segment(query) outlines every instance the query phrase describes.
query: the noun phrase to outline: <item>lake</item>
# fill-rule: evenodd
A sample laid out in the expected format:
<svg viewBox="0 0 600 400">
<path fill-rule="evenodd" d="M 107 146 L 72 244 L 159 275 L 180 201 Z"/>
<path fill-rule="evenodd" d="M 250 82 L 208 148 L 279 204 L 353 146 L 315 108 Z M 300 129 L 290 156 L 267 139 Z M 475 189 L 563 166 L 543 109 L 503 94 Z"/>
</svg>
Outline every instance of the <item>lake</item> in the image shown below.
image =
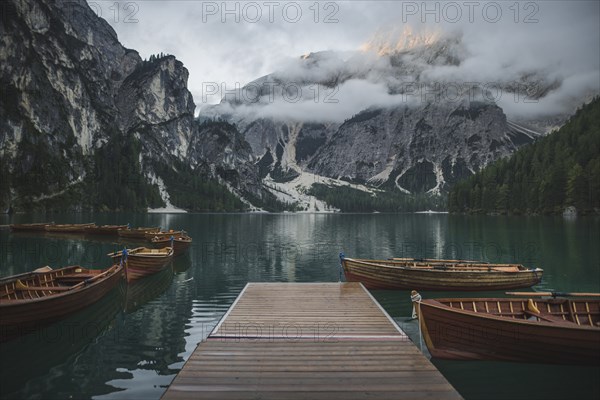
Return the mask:
<svg viewBox="0 0 600 400">
<path fill-rule="evenodd" d="M 581 292 L 600 292 L 600 218 L 524 217 L 504 217 L 404 214 L 148 214 L 105 213 L 43 216 L 29 215 L 0 216 L 0 225 L 51 220 L 60 223 L 130 224 L 134 226 L 159 226 L 186 230 L 195 240 L 188 254 L 175 260 L 171 269 L 128 286 L 123 284 L 99 302 L 62 322 L 0 346 L 0 397 L 8 399 L 81 399 L 158 399 L 195 348 L 210 332 L 247 282 L 337 282 L 340 275 L 338 253 L 363 258 L 412 257 L 478 259 L 493 262 L 516 262 L 545 269 L 544 280 L 536 289 Z M 600 398 L 600 368 L 490 362 L 432 361 L 466 399 L 539 398 Z M 43 234 L 12 234 L 5 228 L 0 233 L 0 277 L 24 272 L 46 265 L 57 267 L 76 264 L 103 269 L 111 263 L 106 253 L 122 249 L 127 243 L 118 240 Z M 407 321 L 412 309 L 409 291 L 372 291 L 373 295 L 419 346 L 416 323 Z M 474 294 L 422 292 L 423 297 L 470 296 Z M 474 296 L 498 296 L 503 293 L 486 292 Z"/>
</svg>

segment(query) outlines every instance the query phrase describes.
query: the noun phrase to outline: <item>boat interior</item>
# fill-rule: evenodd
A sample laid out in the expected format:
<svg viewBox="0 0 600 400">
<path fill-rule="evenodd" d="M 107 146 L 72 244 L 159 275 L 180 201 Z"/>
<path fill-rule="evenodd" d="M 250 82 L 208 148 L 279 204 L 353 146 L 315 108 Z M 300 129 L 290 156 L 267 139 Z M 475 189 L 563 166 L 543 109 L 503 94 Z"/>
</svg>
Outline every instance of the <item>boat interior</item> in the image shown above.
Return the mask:
<svg viewBox="0 0 600 400">
<path fill-rule="evenodd" d="M 555 298 L 542 300 L 524 299 L 500 299 L 438 299 L 437 301 L 452 308 L 520 320 L 526 320 L 568 325 L 588 326 L 600 328 L 600 300 Z"/>
<path fill-rule="evenodd" d="M 45 267 L 38 269 L 31 273 L 6 282 L 0 282 L 0 301 L 21 300 L 35 299 L 57 294 L 77 288 L 85 285 L 86 281 L 101 274 L 106 271 L 98 270 L 90 270 L 75 266 L 57 270 L 53 270 L 49 267 Z"/>
</svg>

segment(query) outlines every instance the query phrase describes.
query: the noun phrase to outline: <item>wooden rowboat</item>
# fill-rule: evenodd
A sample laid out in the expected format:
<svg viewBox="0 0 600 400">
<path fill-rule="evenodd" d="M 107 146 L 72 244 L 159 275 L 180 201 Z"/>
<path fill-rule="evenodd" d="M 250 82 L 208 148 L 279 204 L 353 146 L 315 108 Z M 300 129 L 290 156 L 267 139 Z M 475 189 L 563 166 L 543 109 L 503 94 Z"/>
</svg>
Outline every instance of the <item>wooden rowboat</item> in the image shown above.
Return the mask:
<svg viewBox="0 0 600 400">
<path fill-rule="evenodd" d="M 123 269 L 119 264 L 103 270 L 86 269 L 79 266 L 72 266 L 53 270 L 49 267 L 41 268 L 32 272 L 8 277 L 0 279 L 0 337 L 3 341 L 32 331 L 58 321 L 79 310 L 99 300 L 119 283 L 122 277 Z"/>
<path fill-rule="evenodd" d="M 74 233 L 84 233 L 86 228 L 95 226 L 95 223 L 86 223 L 82 224 L 62 224 L 46 225 L 46 231 L 49 232 Z"/>
<path fill-rule="evenodd" d="M 143 247 L 133 249 L 127 249 L 127 257 L 124 261 L 126 270 L 125 274 L 128 282 L 157 273 L 167 268 L 170 264 L 173 258 L 173 250 L 170 246 L 160 249 L 151 249 Z M 114 263 L 121 263 L 122 251 L 111 253 L 107 255 L 112 258 Z"/>
<path fill-rule="evenodd" d="M 168 230 L 170 231 L 156 232 L 148 232 L 145 234 L 145 238 L 150 241 L 155 238 L 165 238 L 170 239 L 171 236 L 179 236 L 186 235 L 186 231 L 180 231 Z"/>
<path fill-rule="evenodd" d="M 91 226 L 85 228 L 85 233 L 95 235 L 112 235 L 117 236 L 119 230 L 123 229 L 127 229 L 127 225 L 102 225 L 100 226 Z"/>
<path fill-rule="evenodd" d="M 192 244 L 192 238 L 186 235 L 178 235 L 173 237 L 172 243 L 170 237 L 163 237 L 165 238 L 158 237 L 152 238 L 151 242 L 155 247 L 160 248 L 168 246 L 173 245 L 174 249 L 174 256 L 178 256 L 183 254 Z"/>
<path fill-rule="evenodd" d="M 347 281 L 357 281 L 372 289 L 441 290 L 479 291 L 529 287 L 541 282 L 543 269 L 528 269 L 521 265 L 515 264 L 493 264 L 429 262 L 381 260 L 364 260 L 340 257 Z"/>
<path fill-rule="evenodd" d="M 53 225 L 54 225 L 54 222 L 50 222 L 48 223 L 41 223 L 19 224 L 12 224 L 9 226 L 11 231 L 28 231 L 45 232 L 46 230 L 46 226 Z"/>
<path fill-rule="evenodd" d="M 447 259 L 440 259 L 418 258 L 398 258 L 393 258 L 388 259 L 392 261 L 417 262 L 421 263 L 440 264 L 448 264 L 452 263 L 454 264 L 458 263 L 463 264 L 488 264 L 490 263 L 476 260 Z"/>
<path fill-rule="evenodd" d="M 118 230 L 118 235 L 125 238 L 136 239 L 145 239 L 145 234 L 151 232 L 156 232 L 160 231 L 160 227 L 137 227 L 139 228 L 125 229 Z"/>
<path fill-rule="evenodd" d="M 585 299 L 569 300 L 562 298 L 535 300 L 529 298 L 510 299 L 504 298 L 430 299 L 416 303 L 420 321 L 422 333 L 428 348 L 433 357 L 466 360 L 499 360 L 544 363 L 600 365 L 600 299 Z"/>
</svg>

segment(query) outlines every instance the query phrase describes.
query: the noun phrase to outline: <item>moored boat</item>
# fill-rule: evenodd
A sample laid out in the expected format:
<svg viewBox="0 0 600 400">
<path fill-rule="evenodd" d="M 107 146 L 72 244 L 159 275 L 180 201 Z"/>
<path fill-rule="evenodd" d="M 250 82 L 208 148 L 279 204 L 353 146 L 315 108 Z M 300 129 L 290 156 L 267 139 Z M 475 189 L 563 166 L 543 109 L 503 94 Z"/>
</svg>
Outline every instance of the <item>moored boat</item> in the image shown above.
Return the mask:
<svg viewBox="0 0 600 400">
<path fill-rule="evenodd" d="M 0 339 L 5 340 L 22 335 L 60 320 L 77 311 L 99 300 L 115 286 L 122 277 L 123 269 L 119 264 L 103 270 L 86 269 L 79 266 L 73 266 L 57 269 L 46 267 L 28 273 L 6 277 L 0 279 Z"/>
<path fill-rule="evenodd" d="M 388 260 L 370 260 L 347 258 L 340 256 L 343 268 L 347 281 L 360 281 L 368 288 L 374 289 L 437 290 L 483 291 L 530 287 L 540 282 L 544 271 L 538 268 L 530 269 L 518 264 L 493 264 L 466 262 L 439 262 L 407 260 L 400 261 Z"/>
<path fill-rule="evenodd" d="M 148 232 L 145 234 L 145 238 L 150 241 L 153 239 L 157 238 L 164 239 L 164 238 L 169 239 L 172 235 L 173 237 L 186 235 L 186 231 L 182 231 L 168 230 L 170 231 L 156 232 Z"/>
<path fill-rule="evenodd" d="M 118 235 L 125 238 L 136 239 L 145 239 L 146 233 L 156 232 L 160 231 L 160 227 L 139 227 L 137 228 L 127 228 L 118 230 Z"/>
<path fill-rule="evenodd" d="M 422 333 L 428 348 L 433 357 L 466 360 L 500 360 L 526 362 L 567 364 L 600 365 L 600 299 L 575 299 L 555 298 L 540 300 L 525 298 L 512 299 L 506 298 L 460 298 L 458 299 L 429 299 L 418 302 L 417 307 Z"/>
<path fill-rule="evenodd" d="M 395 257 L 388 260 L 394 261 L 415 262 L 435 264 L 447 264 L 451 263 L 472 264 L 484 264 L 488 265 L 490 263 L 476 260 L 449 259 L 440 259 L 418 258 L 401 258 Z"/>
<path fill-rule="evenodd" d="M 126 258 L 123 259 L 123 263 L 125 266 L 125 273 L 128 283 L 146 276 L 151 275 L 163 270 L 169 266 L 173 258 L 173 247 L 168 247 L 157 249 L 151 249 L 143 247 L 132 249 L 127 249 L 125 253 Z M 120 263 L 123 256 L 123 251 L 113 252 L 107 255 L 112 258 L 114 263 Z"/>
<path fill-rule="evenodd" d="M 173 245 L 172 246 L 174 249 L 174 256 L 178 256 L 183 254 L 192 244 L 192 238 L 186 235 L 175 235 L 175 236 L 169 237 L 155 237 L 150 240 L 154 247 L 160 248 Z"/>
<path fill-rule="evenodd" d="M 73 233 L 84 233 L 86 228 L 95 226 L 95 223 L 86 223 L 82 224 L 59 224 L 47 225 L 45 228 L 47 232 Z"/>
<path fill-rule="evenodd" d="M 23 231 L 28 231 L 45 232 L 47 226 L 54 225 L 54 222 L 51 222 L 47 223 L 40 223 L 18 224 L 13 224 L 9 225 L 11 231 L 16 231 L 14 232 Z"/>
<path fill-rule="evenodd" d="M 119 230 L 123 229 L 127 229 L 127 225 L 102 225 L 100 226 L 93 226 L 85 227 L 85 233 L 95 235 L 112 235 L 117 236 Z"/>
</svg>

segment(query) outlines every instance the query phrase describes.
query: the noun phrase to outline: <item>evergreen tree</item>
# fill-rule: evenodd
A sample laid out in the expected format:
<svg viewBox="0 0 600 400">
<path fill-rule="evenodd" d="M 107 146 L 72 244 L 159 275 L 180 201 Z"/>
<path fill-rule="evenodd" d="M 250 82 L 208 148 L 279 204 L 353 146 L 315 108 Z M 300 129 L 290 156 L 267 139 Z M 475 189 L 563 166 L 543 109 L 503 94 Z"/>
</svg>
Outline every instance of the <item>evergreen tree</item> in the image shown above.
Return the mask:
<svg viewBox="0 0 600 400">
<path fill-rule="evenodd" d="M 545 213 L 550 214 L 561 213 L 566 206 L 574 205 L 581 214 L 600 213 L 600 98 L 595 98 L 591 103 L 579 109 L 561 129 L 519 150 L 508 159 L 498 160 L 465 181 L 457 183 L 451 190 L 448 197 L 448 204 L 450 212 L 489 212 L 496 211 L 504 213 Z"/>
</svg>

